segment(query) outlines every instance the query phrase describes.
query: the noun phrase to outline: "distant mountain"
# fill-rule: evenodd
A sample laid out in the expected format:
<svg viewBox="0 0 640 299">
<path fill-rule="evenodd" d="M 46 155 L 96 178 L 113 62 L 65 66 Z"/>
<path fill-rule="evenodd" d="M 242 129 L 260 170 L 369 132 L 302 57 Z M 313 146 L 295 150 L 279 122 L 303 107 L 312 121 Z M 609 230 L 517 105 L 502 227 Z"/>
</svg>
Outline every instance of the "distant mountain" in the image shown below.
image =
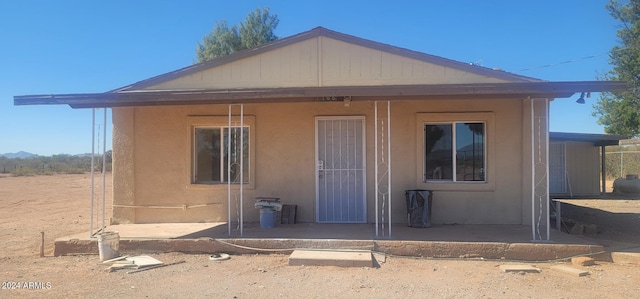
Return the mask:
<svg viewBox="0 0 640 299">
<path fill-rule="evenodd" d="M 12 158 L 28 158 L 37 156 L 38 155 L 22 151 L 20 151 L 16 153 L 10 153 L 0 154 L 1 157 Z"/>
</svg>

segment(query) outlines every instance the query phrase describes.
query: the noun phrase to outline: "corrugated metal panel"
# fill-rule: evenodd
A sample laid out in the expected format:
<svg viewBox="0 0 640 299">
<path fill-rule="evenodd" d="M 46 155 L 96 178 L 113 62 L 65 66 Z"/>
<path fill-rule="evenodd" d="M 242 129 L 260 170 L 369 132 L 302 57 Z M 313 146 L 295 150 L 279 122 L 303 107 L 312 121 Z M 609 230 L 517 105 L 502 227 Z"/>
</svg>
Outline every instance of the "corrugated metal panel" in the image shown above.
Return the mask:
<svg viewBox="0 0 640 299">
<path fill-rule="evenodd" d="M 567 171 L 569 178 L 571 191 L 575 195 L 597 195 L 600 193 L 599 182 L 600 169 L 599 158 L 599 149 L 591 143 L 583 142 L 566 142 L 566 161 Z"/>
<path fill-rule="evenodd" d="M 565 147 L 565 143 L 554 142 L 549 143 L 549 192 L 552 194 L 569 194 L 569 191 L 567 187 L 567 180 Z"/>
</svg>

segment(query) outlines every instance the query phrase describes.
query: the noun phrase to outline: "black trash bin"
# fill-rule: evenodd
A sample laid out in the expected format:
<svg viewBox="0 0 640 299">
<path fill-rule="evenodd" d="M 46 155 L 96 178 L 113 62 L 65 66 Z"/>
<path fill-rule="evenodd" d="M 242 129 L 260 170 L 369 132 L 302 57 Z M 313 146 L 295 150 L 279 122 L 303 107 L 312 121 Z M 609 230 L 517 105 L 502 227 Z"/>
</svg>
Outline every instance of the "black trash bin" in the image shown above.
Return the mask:
<svg viewBox="0 0 640 299">
<path fill-rule="evenodd" d="M 415 190 L 406 190 L 405 194 L 407 206 L 408 220 L 408 225 L 411 227 L 418 227 L 420 228 L 431 227 L 431 216 L 433 191 L 429 190 L 425 190 L 417 189 Z"/>
</svg>

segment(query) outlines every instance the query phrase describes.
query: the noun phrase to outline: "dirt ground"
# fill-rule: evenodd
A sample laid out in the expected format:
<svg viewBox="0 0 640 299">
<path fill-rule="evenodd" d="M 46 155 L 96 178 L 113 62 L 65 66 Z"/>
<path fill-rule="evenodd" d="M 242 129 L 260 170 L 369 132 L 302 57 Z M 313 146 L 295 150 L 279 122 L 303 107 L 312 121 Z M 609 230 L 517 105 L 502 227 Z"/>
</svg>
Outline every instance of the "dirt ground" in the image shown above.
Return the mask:
<svg viewBox="0 0 640 299">
<path fill-rule="evenodd" d="M 244 298 L 384 298 L 411 297 L 468 298 L 640 298 L 640 266 L 599 262 L 594 266 L 585 267 L 573 266 L 588 271 L 589 275 L 581 277 L 551 270 L 550 266 L 569 263 L 558 261 L 539 263 L 529 263 L 541 269 L 542 273 L 504 273 L 499 270 L 499 265 L 523 263 L 511 261 L 420 259 L 390 256 L 376 268 L 349 268 L 306 266 L 287 266 L 287 255 L 235 255 L 225 261 L 210 261 L 208 255 L 188 255 L 180 253 L 147 253 L 165 263 L 182 263 L 130 274 L 125 270 L 108 273 L 96 255 L 52 257 L 52 246 L 54 238 L 89 231 L 90 174 L 23 177 L 11 177 L 0 174 L 0 229 L 2 241 L 0 248 L 0 298 L 28 297 L 32 298 L 45 297 L 98 298 L 109 297 L 158 298 L 181 297 Z M 614 203 L 615 207 L 606 212 L 610 223 L 602 224 L 601 240 L 638 238 L 638 231 L 623 230 L 625 235 L 607 236 L 610 227 L 617 227 L 615 213 L 621 213 L 638 220 L 640 201 L 627 200 Z M 40 257 L 41 232 L 45 233 L 45 257 Z M 101 208 L 101 191 L 97 187 L 95 206 Z M 110 199 L 110 177 L 107 177 L 106 199 Z M 599 221 L 604 219 L 597 210 L 585 212 L 594 214 Z M 101 177 L 96 177 L 96 184 L 101 183 Z M 598 200 L 592 200 L 589 204 L 596 204 Z M 106 218 L 111 217 L 107 209 Z"/>
</svg>

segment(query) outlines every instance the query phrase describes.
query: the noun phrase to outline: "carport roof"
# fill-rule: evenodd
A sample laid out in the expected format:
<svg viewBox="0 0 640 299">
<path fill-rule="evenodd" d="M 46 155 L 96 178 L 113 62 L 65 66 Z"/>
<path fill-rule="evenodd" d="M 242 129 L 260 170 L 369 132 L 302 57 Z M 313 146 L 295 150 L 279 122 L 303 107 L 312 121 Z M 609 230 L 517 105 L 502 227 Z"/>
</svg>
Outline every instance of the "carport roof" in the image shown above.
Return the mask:
<svg viewBox="0 0 640 299">
<path fill-rule="evenodd" d="M 551 141 L 566 141 L 587 142 L 592 143 L 596 146 L 603 146 L 618 145 L 620 140 L 626 139 L 626 137 L 621 135 L 601 134 L 572 133 L 560 132 L 550 132 L 550 137 L 549 135 Z"/>
</svg>

